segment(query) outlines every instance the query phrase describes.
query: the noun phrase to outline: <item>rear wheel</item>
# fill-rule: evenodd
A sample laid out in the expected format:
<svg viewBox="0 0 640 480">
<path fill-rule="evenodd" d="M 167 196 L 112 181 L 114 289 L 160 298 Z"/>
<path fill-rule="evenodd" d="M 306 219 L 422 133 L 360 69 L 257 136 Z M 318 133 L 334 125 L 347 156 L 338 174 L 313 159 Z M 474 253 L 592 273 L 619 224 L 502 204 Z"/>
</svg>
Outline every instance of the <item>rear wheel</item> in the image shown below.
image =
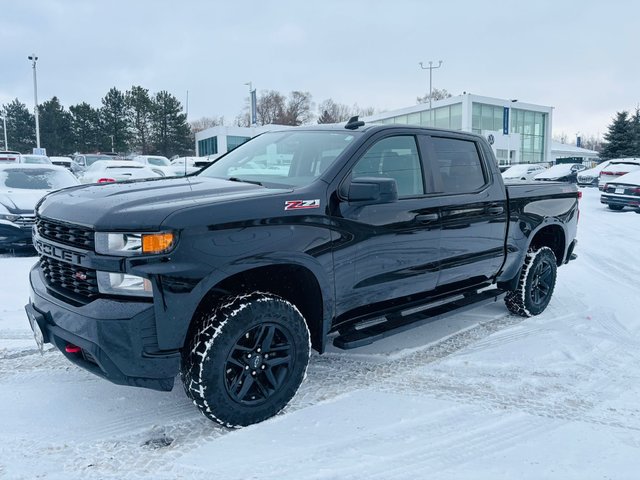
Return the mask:
<svg viewBox="0 0 640 480">
<path fill-rule="evenodd" d="M 623 209 L 625 207 L 621 205 L 609 204 L 608 203 L 608 208 L 615 211 L 619 211 Z"/>
<path fill-rule="evenodd" d="M 246 295 L 222 298 L 215 310 L 201 321 L 183 354 L 181 376 L 186 393 L 205 416 L 227 427 L 238 427 L 260 422 L 278 413 L 293 398 L 305 375 L 310 353 L 310 336 L 305 320 L 296 307 L 283 298 L 265 293 L 254 293 Z"/>
<path fill-rule="evenodd" d="M 555 285 L 557 273 L 557 263 L 555 255 L 549 247 L 543 247 L 527 254 L 521 273 L 517 289 L 506 294 L 505 303 L 510 312 L 521 316 L 528 317 L 540 314 L 545 310 L 551 299 Z"/>
</svg>

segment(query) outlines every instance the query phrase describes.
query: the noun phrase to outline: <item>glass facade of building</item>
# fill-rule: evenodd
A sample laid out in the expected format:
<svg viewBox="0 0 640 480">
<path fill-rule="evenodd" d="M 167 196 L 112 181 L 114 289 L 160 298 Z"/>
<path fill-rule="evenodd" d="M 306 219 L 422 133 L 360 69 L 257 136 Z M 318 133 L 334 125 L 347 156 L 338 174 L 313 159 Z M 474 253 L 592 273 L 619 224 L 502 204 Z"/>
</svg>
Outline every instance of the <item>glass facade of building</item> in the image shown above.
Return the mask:
<svg viewBox="0 0 640 480">
<path fill-rule="evenodd" d="M 425 111 L 396 116 L 378 121 L 383 124 L 406 124 L 449 129 L 458 130 L 462 130 L 462 104 L 458 103 L 448 106 L 435 108 L 431 111 Z"/>
<path fill-rule="evenodd" d="M 496 131 L 503 129 L 503 120 L 504 108 L 501 106 L 489 105 L 474 102 L 472 106 L 472 130 L 474 133 L 481 134 L 483 130 Z"/>
<path fill-rule="evenodd" d="M 218 152 L 217 137 L 211 137 L 206 139 L 198 141 L 198 152 L 199 156 L 204 156 L 208 155 L 217 154 Z"/>
<path fill-rule="evenodd" d="M 546 113 L 515 109 L 511 109 L 511 122 L 510 133 L 520 133 L 522 140 L 520 160 L 521 163 L 536 163 L 544 161 L 545 157 L 545 136 L 547 117 Z"/>
<path fill-rule="evenodd" d="M 230 151 L 249 140 L 252 137 L 242 136 L 227 136 L 226 141 L 227 139 L 227 151 Z"/>
</svg>

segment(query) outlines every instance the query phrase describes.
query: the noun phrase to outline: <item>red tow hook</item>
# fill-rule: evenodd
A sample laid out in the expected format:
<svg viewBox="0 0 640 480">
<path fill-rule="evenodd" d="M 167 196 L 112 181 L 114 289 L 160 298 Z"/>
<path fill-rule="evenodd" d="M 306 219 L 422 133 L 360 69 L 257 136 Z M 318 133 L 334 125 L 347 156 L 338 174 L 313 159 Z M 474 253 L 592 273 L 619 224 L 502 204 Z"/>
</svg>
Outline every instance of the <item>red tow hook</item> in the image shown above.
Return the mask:
<svg viewBox="0 0 640 480">
<path fill-rule="evenodd" d="M 65 348 L 65 351 L 68 353 L 77 353 L 81 352 L 81 348 L 75 345 L 71 344 L 67 344 Z"/>
</svg>

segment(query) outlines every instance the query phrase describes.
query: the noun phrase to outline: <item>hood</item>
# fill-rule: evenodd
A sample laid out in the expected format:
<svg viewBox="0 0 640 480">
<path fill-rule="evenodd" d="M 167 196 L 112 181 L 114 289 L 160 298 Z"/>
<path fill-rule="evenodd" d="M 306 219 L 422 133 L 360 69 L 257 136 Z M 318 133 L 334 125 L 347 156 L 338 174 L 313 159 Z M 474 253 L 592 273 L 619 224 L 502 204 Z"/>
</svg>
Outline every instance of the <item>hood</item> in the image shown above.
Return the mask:
<svg viewBox="0 0 640 480">
<path fill-rule="evenodd" d="M 0 205 L 4 206 L 10 213 L 17 214 L 33 214 L 34 212 L 35 206 L 42 197 L 51 192 L 51 190 L 39 190 L 14 189 L 0 191 Z"/>
<path fill-rule="evenodd" d="M 264 188 L 258 185 L 204 177 L 183 177 L 182 178 L 154 179 L 128 182 L 87 185 L 72 188 L 49 195 L 38 208 L 39 215 L 47 218 L 86 226 L 94 229 L 147 230 L 157 229 L 168 215 L 180 209 L 196 206 L 221 203 L 252 197 L 267 196 L 288 191 Z"/>
</svg>

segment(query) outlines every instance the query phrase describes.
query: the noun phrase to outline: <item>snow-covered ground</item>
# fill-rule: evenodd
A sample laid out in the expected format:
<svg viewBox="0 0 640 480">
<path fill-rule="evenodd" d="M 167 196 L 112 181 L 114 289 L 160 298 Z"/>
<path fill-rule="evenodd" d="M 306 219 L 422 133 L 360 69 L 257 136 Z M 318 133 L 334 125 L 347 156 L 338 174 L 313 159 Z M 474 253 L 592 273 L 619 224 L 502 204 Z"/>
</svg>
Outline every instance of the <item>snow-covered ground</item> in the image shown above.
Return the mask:
<svg viewBox="0 0 640 480">
<path fill-rule="evenodd" d="M 598 190 L 586 189 L 581 203 L 578 260 L 560 269 L 555 295 L 548 309 L 538 317 L 524 319 L 509 315 L 501 303 L 416 329 L 358 350 L 312 357 L 308 377 L 290 407 L 274 419 L 240 430 L 227 430 L 208 421 L 190 404 L 179 385 L 170 393 L 115 386 L 68 363 L 59 352 L 49 350 L 42 356 L 37 352 L 22 308 L 28 297 L 27 272 L 35 257 L 0 257 L 0 478 L 17 479 L 179 478 L 378 479 L 430 478 L 441 479 L 640 479 L 640 216 L 631 211 L 611 212 L 599 204 Z"/>
</svg>

